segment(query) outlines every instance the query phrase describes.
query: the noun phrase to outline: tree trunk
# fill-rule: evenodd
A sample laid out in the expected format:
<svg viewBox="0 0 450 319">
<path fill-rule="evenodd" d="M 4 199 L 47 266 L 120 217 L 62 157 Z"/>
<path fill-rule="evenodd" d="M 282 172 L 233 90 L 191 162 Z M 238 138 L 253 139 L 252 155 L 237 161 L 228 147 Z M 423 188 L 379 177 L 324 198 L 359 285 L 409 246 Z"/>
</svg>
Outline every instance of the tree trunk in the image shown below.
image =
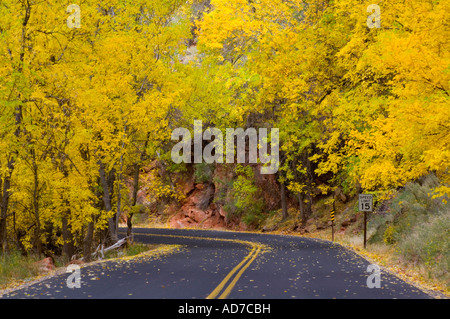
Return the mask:
<svg viewBox="0 0 450 319">
<path fill-rule="evenodd" d="M 71 230 L 69 228 L 67 218 L 65 215 L 62 219 L 62 227 L 63 247 L 63 253 L 66 257 L 68 262 L 69 262 L 74 254 L 74 250 L 73 237 Z M 65 214 L 70 217 L 70 210 Z"/>
<path fill-rule="evenodd" d="M 312 187 L 313 177 L 311 163 L 309 159 L 309 150 L 305 149 L 301 155 L 302 165 L 306 170 L 306 175 L 304 180 L 306 187 L 306 191 L 298 194 L 299 202 L 301 213 L 302 221 L 302 225 L 305 225 L 307 220 L 312 214 Z M 306 206 L 304 202 L 306 196 L 307 201 Z"/>
<path fill-rule="evenodd" d="M 146 136 L 146 140 L 145 141 L 144 146 L 140 155 L 140 161 L 135 163 L 134 164 L 134 171 L 133 188 L 132 201 L 131 206 L 132 208 L 136 206 L 137 202 L 137 195 L 139 188 L 139 183 L 140 163 L 144 161 L 146 157 L 146 150 L 148 146 L 148 142 L 150 137 L 150 132 L 148 132 Z M 127 237 L 131 239 L 132 227 L 132 218 L 134 213 L 131 211 L 127 219 Z"/>
<path fill-rule="evenodd" d="M 302 222 L 306 219 L 304 217 L 305 215 L 305 211 L 303 199 L 303 194 L 300 192 L 297 193 L 297 194 L 299 205 L 300 215 Z"/>
<path fill-rule="evenodd" d="M 280 185 L 281 202 L 282 212 L 282 219 L 285 220 L 288 216 L 287 206 L 286 189 L 284 182 L 281 182 Z"/>
<path fill-rule="evenodd" d="M 306 163 L 307 179 L 307 189 L 308 193 L 307 194 L 308 200 L 306 212 L 307 218 L 311 216 L 312 214 L 312 203 L 313 199 L 312 195 L 313 191 L 312 187 L 313 181 L 313 174 L 312 169 L 311 162 L 309 158 L 309 150 L 307 150 L 306 153 L 305 159 Z"/>
<path fill-rule="evenodd" d="M 279 170 L 276 176 L 280 184 L 280 194 L 282 213 L 282 220 L 286 219 L 288 217 L 287 204 L 286 187 L 284 179 L 285 179 L 281 170 Z M 286 160 L 286 156 L 284 152 L 280 152 L 280 157 L 279 155 L 280 161 L 280 166 L 281 168 L 284 164 Z"/>
<path fill-rule="evenodd" d="M 94 221 L 92 221 L 88 223 L 88 226 L 85 238 L 84 237 L 83 250 L 83 255 L 84 259 L 86 262 L 90 261 L 91 257 L 91 249 L 93 240 L 94 230 Z M 94 216 L 91 217 L 94 218 Z"/>
<path fill-rule="evenodd" d="M 7 215 L 8 209 L 9 199 L 11 195 L 10 190 L 12 170 L 14 166 L 12 158 L 8 162 L 8 167 L 11 171 L 5 175 L 2 186 L 2 191 L 0 211 L 0 244 L 4 253 L 6 252 L 7 248 Z"/>
<path fill-rule="evenodd" d="M 1 199 L 0 212 L 0 244 L 4 253 L 7 249 L 7 216 L 9 201 L 11 194 L 10 190 L 11 184 L 11 179 L 15 163 L 15 159 L 11 156 L 9 156 L 7 167 L 9 171 L 5 174 Z M 21 47 L 18 66 L 17 73 L 22 73 L 24 64 L 25 54 L 27 47 L 26 39 L 27 41 L 26 33 L 29 20 L 31 16 L 31 8 L 32 4 L 29 2 L 25 2 L 24 7 L 25 11 L 24 18 L 22 22 Z M 17 101 L 20 102 L 15 108 L 14 116 L 16 128 L 14 134 L 18 139 L 21 135 L 20 126 L 22 124 L 23 118 L 22 100 L 21 94 L 18 94 Z M 12 153 L 18 153 L 17 150 Z"/>
<path fill-rule="evenodd" d="M 40 216 L 40 205 L 39 200 L 40 196 L 39 191 L 39 184 L 38 167 L 36 161 L 35 149 L 31 149 L 32 158 L 34 183 L 33 188 L 33 210 L 36 224 L 35 231 L 35 239 L 37 251 L 39 258 L 41 257 L 42 251 L 41 229 Z"/>
<path fill-rule="evenodd" d="M 99 160 L 99 173 L 101 185 L 103 189 L 103 193 L 102 197 L 104 206 L 106 212 L 112 212 L 112 206 L 110 190 L 110 184 L 106 176 L 105 167 L 101 160 Z M 108 218 L 108 230 L 107 241 L 115 242 L 118 239 L 117 234 L 115 222 L 115 216 L 111 216 L 113 217 Z"/>
<path fill-rule="evenodd" d="M 301 190 L 297 192 L 297 196 L 299 205 L 300 217 L 301 220 L 303 225 L 305 225 L 306 217 L 305 207 L 304 202 L 304 195 Z M 296 158 L 291 164 L 291 168 L 294 173 L 294 177 L 296 182 L 303 186 L 303 179 L 300 178 L 297 170 L 298 162 L 298 158 Z"/>
<path fill-rule="evenodd" d="M 139 163 L 135 163 L 134 166 L 133 188 L 132 199 L 131 208 L 135 207 L 137 202 L 137 196 L 139 185 L 139 175 L 140 167 Z M 127 219 L 127 237 L 131 237 L 132 227 L 132 222 L 133 212 L 131 211 Z"/>
</svg>

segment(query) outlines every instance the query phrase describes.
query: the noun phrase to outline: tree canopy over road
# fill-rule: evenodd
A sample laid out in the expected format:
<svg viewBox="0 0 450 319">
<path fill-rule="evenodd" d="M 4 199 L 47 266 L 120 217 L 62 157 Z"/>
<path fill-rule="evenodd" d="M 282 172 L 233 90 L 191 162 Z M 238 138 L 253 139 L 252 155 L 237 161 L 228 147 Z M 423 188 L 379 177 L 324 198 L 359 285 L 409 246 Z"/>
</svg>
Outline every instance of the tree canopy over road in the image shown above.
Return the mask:
<svg viewBox="0 0 450 319">
<path fill-rule="evenodd" d="M 380 1 L 381 27 L 368 28 L 369 3 L 355 0 L 334 1 L 320 0 L 247 0 L 81 1 L 77 9 L 67 11 L 68 3 L 59 1 L 4 0 L 0 4 L 0 240 L 2 252 L 17 248 L 25 252 L 64 254 L 68 258 L 77 253 L 88 257 L 97 244 L 115 242 L 121 212 L 135 213 L 137 188 L 130 194 L 127 181 L 137 186 L 140 167 L 157 158 L 167 171 L 181 171 L 184 164 L 174 164 L 170 158 L 173 145 L 170 134 L 178 127 L 192 128 L 193 120 L 202 120 L 204 128 L 278 128 L 280 133 L 280 169 L 276 176 L 283 189 L 297 196 L 303 219 L 310 215 L 314 188 L 326 194 L 341 186 L 347 194 L 362 190 L 384 194 L 432 172 L 440 179 L 440 185 L 429 195 L 447 200 L 450 193 L 450 109 L 449 105 L 450 55 L 449 1 Z M 183 196 L 171 181 L 157 180 L 154 189 L 158 196 L 180 200 Z M 252 184 L 245 184 L 253 175 L 236 165 L 241 189 L 252 196 Z M 254 199 L 240 197 L 241 209 Z M 79 28 L 72 20 L 80 17 Z"/>
</svg>

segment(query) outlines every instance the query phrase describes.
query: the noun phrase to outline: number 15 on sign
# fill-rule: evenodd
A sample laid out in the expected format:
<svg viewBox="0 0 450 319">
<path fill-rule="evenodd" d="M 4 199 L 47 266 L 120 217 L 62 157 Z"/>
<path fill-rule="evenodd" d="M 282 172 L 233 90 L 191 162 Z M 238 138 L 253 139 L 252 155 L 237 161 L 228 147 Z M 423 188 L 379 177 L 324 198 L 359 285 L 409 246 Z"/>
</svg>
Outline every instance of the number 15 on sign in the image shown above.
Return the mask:
<svg viewBox="0 0 450 319">
<path fill-rule="evenodd" d="M 359 211 L 364 212 L 372 212 L 373 210 L 373 195 L 365 194 L 360 194 L 359 197 Z"/>
</svg>

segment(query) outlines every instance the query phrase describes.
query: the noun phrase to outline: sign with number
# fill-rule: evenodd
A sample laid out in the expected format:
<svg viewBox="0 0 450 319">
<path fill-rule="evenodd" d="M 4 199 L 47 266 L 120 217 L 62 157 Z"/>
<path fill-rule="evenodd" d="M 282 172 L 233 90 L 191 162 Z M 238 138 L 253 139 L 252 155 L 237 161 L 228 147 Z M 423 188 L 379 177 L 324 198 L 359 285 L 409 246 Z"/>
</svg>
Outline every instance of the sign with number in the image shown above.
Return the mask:
<svg viewBox="0 0 450 319">
<path fill-rule="evenodd" d="M 373 210 L 373 195 L 365 194 L 360 194 L 359 197 L 359 211 L 364 212 L 372 212 Z"/>
</svg>

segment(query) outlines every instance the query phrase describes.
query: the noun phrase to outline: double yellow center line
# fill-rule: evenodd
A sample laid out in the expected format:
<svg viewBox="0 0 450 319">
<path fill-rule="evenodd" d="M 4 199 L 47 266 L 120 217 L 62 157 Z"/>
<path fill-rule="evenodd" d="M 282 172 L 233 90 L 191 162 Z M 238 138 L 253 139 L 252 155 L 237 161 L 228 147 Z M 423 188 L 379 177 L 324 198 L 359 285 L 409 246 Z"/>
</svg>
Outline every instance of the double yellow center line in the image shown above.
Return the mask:
<svg viewBox="0 0 450 319">
<path fill-rule="evenodd" d="M 217 299 L 226 299 L 231 292 L 234 287 L 239 279 L 245 271 L 252 263 L 257 257 L 261 250 L 261 246 L 256 244 L 250 243 L 253 247 L 250 253 L 235 267 L 233 269 L 223 280 L 212 292 L 206 299 L 213 299 L 217 297 L 222 290 L 223 290 L 222 294 Z M 237 272 L 230 284 L 226 287 L 227 282 L 231 279 L 236 272 Z"/>
<path fill-rule="evenodd" d="M 200 240 L 212 240 L 244 244 L 252 247 L 250 252 L 238 265 L 233 268 L 221 282 L 205 299 L 215 299 L 218 295 L 218 299 L 226 299 L 229 295 L 236 284 L 245 271 L 253 262 L 261 252 L 265 246 L 259 243 L 254 242 L 230 239 L 213 238 L 175 235 L 153 234 L 140 233 L 136 233 L 136 235 L 140 235 L 160 237 L 179 238 L 191 239 Z M 229 284 L 228 282 L 231 280 Z"/>
</svg>

